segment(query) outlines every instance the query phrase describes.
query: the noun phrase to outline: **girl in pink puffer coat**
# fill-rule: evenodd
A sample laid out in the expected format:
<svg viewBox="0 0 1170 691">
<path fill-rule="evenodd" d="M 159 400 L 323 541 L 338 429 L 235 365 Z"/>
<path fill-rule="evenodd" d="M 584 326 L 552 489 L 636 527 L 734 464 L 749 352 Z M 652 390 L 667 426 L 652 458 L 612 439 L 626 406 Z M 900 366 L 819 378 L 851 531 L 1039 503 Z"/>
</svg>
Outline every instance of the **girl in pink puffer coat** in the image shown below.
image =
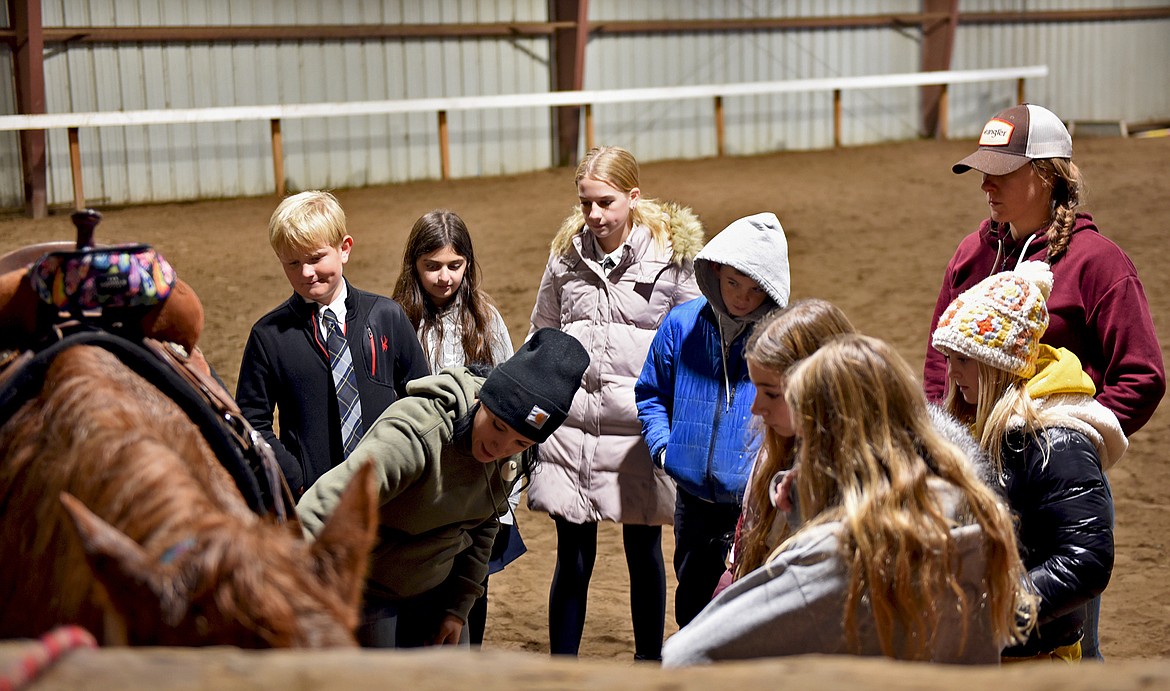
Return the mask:
<svg viewBox="0 0 1170 691">
<path fill-rule="evenodd" d="M 672 522 L 675 493 L 672 481 L 654 465 L 641 435 L 633 389 L 658 326 L 673 307 L 699 296 L 692 260 L 704 243 L 703 225 L 690 209 L 642 197 L 638 184 L 638 164 L 629 152 L 616 146 L 592 149 L 578 167 L 575 181 L 580 202 L 556 233 L 531 318 L 531 328 L 556 327 L 578 338 L 592 359 L 565 424 L 541 448 L 541 465 L 528 490 L 529 508 L 549 513 L 556 523 L 558 540 L 557 559 L 549 605 L 550 651 L 555 654 L 577 655 L 584 624 L 588 586 L 596 554 L 597 524 L 604 519 L 622 523 L 625 553 L 629 572 L 636 659 L 660 659 L 665 617 L 665 575 L 661 547 L 661 526 Z"/>
</svg>

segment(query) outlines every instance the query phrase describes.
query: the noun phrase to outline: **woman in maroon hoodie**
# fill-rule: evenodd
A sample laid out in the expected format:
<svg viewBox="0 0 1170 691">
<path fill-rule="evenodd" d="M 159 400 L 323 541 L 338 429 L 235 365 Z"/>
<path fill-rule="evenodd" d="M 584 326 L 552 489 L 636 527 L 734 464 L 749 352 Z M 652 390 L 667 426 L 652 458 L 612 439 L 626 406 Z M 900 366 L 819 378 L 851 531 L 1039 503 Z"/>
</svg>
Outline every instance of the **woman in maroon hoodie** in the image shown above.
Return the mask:
<svg viewBox="0 0 1170 691">
<path fill-rule="evenodd" d="M 960 293 L 993 273 L 1011 269 L 1023 260 L 1045 260 L 1051 267 L 1055 283 L 1047 304 L 1051 320 L 1043 341 L 1056 348 L 1065 347 L 1078 356 L 1097 389 L 1096 399 L 1115 413 L 1128 437 L 1138 430 L 1150 419 L 1165 391 L 1165 371 L 1145 292 L 1132 261 L 1118 245 L 1099 233 L 1091 215 L 1078 209 L 1082 201 L 1082 178 L 1072 160 L 1072 141 L 1066 127 L 1054 113 L 1037 105 L 1021 104 L 1000 112 L 985 125 L 977 151 L 954 165 L 953 173 L 979 170 L 990 213 L 977 231 L 964 238 L 948 264 L 929 331 L 935 330 L 941 314 Z M 928 398 L 937 401 L 944 396 L 947 366 L 943 355 L 927 344 L 923 383 Z M 1086 658 L 1098 657 L 1095 612 L 1091 613 L 1083 644 Z"/>
</svg>

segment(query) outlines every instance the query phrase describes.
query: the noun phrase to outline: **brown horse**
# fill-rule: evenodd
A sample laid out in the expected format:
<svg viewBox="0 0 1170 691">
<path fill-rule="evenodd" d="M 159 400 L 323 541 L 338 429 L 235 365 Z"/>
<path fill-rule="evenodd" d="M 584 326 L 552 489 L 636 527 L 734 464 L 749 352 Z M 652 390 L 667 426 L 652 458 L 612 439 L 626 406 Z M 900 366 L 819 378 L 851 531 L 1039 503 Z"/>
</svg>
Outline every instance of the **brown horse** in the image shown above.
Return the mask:
<svg viewBox="0 0 1170 691">
<path fill-rule="evenodd" d="M 253 513 L 193 422 L 173 401 L 101 347 L 82 345 L 67 348 L 52 361 L 40 392 L 0 428 L 0 638 L 33 637 L 65 622 L 82 625 L 103 642 L 137 645 L 232 645 L 244 647 L 311 647 L 351 645 L 376 519 L 373 480 L 368 468 L 356 478 L 319 540 L 306 542 L 296 521 L 282 525 Z"/>
</svg>

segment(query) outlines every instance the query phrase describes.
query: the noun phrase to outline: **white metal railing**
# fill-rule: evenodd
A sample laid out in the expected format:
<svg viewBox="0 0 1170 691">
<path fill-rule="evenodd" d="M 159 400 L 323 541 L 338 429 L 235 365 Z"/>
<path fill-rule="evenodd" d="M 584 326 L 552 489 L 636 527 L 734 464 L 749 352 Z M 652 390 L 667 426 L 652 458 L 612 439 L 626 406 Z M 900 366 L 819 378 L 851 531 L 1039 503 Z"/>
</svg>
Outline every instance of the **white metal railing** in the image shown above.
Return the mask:
<svg viewBox="0 0 1170 691">
<path fill-rule="evenodd" d="M 565 91 L 523 94 L 351 102 L 71 113 L 0 116 L 0 131 L 68 129 L 75 207 L 83 208 L 79 134 L 81 128 L 269 120 L 271 128 L 276 194 L 284 196 L 283 154 L 280 123 L 287 119 L 433 112 L 438 116 L 442 177 L 450 177 L 450 159 L 447 113 L 453 111 L 481 110 L 506 108 L 584 106 L 587 148 L 593 147 L 593 106 L 603 104 L 710 98 L 714 100 L 714 116 L 718 156 L 724 155 L 723 98 L 732 97 L 832 91 L 834 95 L 834 145 L 841 146 L 841 91 L 852 90 L 935 85 L 943 86 L 939 117 L 941 137 L 947 137 L 947 87 L 951 84 L 1009 80 L 1016 80 L 1018 101 L 1024 101 L 1024 79 L 1048 77 L 1047 65 L 977 70 L 939 71 L 778 81 L 592 91 Z"/>
</svg>

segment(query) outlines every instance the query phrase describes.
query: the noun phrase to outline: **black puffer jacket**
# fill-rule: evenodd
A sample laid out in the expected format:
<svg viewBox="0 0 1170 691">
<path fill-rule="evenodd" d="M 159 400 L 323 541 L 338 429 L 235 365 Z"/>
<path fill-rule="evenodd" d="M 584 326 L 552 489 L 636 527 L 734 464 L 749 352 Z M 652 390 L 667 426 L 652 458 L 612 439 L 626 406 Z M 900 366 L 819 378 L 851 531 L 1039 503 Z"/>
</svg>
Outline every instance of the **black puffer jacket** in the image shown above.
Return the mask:
<svg viewBox="0 0 1170 691">
<path fill-rule="evenodd" d="M 1113 504 L 1094 446 L 1084 434 L 1065 428 L 1053 427 L 1038 436 L 1027 436 L 1019 429 L 1006 434 L 1003 450 L 1003 478 L 1010 505 L 1018 520 L 1019 541 L 1025 566 L 1040 598 L 1039 625 L 1025 644 L 1004 650 L 1006 657 L 1032 656 L 1074 643 L 1081 637 L 1086 603 L 1104 590 L 1109 581 L 1114 561 Z M 1047 460 L 1043 453 L 1050 444 Z"/>
</svg>

